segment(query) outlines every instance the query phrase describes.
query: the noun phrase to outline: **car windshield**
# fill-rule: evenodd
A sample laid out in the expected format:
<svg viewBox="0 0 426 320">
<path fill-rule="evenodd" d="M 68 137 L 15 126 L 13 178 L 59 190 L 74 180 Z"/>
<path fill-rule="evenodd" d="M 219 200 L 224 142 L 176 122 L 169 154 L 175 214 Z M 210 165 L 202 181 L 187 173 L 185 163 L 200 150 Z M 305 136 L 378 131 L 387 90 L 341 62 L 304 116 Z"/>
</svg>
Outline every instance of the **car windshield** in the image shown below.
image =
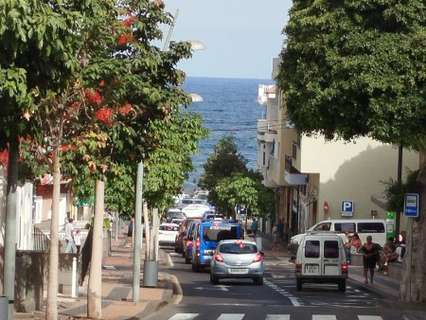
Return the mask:
<svg viewBox="0 0 426 320">
<path fill-rule="evenodd" d="M 257 249 L 256 245 L 248 243 L 240 242 L 241 243 L 236 242 L 234 243 L 227 243 L 223 244 L 219 247 L 219 251 L 220 253 L 229 254 L 250 254 L 257 253 Z"/>
<path fill-rule="evenodd" d="M 206 241 L 218 241 L 232 239 L 236 239 L 237 237 L 237 228 L 235 227 L 223 226 L 216 227 L 212 226 L 213 227 L 204 227 L 203 232 L 203 239 Z"/>
</svg>

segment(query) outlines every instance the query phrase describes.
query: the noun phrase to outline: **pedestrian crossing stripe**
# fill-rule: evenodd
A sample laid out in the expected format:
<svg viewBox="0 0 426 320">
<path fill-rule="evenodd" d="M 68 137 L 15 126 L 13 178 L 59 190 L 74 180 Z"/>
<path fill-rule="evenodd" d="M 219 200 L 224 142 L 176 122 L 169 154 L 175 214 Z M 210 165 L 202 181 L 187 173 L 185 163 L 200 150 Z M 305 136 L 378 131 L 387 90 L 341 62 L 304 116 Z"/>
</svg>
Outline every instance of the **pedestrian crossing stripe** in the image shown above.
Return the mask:
<svg viewBox="0 0 426 320">
<path fill-rule="evenodd" d="M 192 320 L 197 318 L 201 320 L 200 313 L 177 313 L 167 320 Z M 246 314 L 243 313 L 222 313 L 216 320 L 243 320 Z M 267 314 L 265 320 L 285 320 L 296 319 L 296 317 L 293 317 L 289 314 Z M 337 320 L 336 315 L 321 315 L 315 314 L 317 315 L 312 315 L 312 320 Z M 383 320 L 382 316 L 370 315 L 358 315 L 358 320 Z"/>
<path fill-rule="evenodd" d="M 195 318 L 200 314 L 197 313 L 180 313 L 176 314 L 168 320 L 191 320 Z"/>
</svg>

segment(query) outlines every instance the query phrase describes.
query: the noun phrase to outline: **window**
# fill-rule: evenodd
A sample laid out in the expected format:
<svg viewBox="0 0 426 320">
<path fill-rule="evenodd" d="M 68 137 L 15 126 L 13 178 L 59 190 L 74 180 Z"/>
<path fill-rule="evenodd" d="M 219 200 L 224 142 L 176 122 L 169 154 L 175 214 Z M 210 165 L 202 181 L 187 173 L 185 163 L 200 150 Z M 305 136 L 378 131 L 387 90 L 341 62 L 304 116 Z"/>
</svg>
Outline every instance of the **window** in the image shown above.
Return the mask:
<svg viewBox="0 0 426 320">
<path fill-rule="evenodd" d="M 346 232 L 351 233 L 355 233 L 355 223 L 335 223 L 335 231 L 343 232 L 344 233 Z"/>
<path fill-rule="evenodd" d="M 263 159 L 262 157 L 263 160 L 262 161 L 264 167 L 266 163 L 266 155 L 264 151 L 263 153 Z"/>
<path fill-rule="evenodd" d="M 324 241 L 324 257 L 327 258 L 338 258 L 339 256 L 339 249 L 338 242 L 336 241 Z"/>
<path fill-rule="evenodd" d="M 316 226 L 313 230 L 316 231 L 330 231 L 331 226 L 331 222 L 326 222 L 328 223 L 322 223 Z"/>
<path fill-rule="evenodd" d="M 358 233 L 383 233 L 385 232 L 385 228 L 383 223 L 377 222 L 367 222 L 363 223 L 358 223 Z"/>
<path fill-rule="evenodd" d="M 240 243 L 234 242 L 236 243 L 226 243 L 220 246 L 219 251 L 219 252 L 227 254 L 246 254 L 257 253 L 257 249 L 256 245 L 252 244 L 244 243 Z"/>
<path fill-rule="evenodd" d="M 293 143 L 292 148 L 292 158 L 296 160 L 297 159 L 297 155 L 298 147 L 296 143 Z"/>
<path fill-rule="evenodd" d="M 305 257 L 308 258 L 319 258 L 320 256 L 320 242 L 315 240 L 316 241 L 312 241 L 310 240 L 305 242 Z"/>
<path fill-rule="evenodd" d="M 203 237 L 204 241 L 218 241 L 230 239 L 236 239 L 237 237 L 237 229 L 236 227 L 226 228 L 221 228 L 213 229 L 209 227 L 204 227 L 203 232 Z"/>
</svg>

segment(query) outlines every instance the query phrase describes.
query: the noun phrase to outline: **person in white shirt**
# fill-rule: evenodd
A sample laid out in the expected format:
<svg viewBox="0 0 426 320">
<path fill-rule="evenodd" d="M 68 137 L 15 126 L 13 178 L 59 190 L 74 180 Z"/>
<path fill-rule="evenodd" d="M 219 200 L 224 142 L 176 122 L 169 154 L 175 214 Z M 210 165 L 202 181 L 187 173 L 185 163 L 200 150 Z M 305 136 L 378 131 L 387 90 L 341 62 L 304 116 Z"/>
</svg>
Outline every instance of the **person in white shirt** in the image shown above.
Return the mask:
<svg viewBox="0 0 426 320">
<path fill-rule="evenodd" d="M 75 253 L 78 251 L 77 250 L 74 239 L 74 230 L 73 219 L 71 218 L 70 217 L 65 225 L 65 243 L 66 241 L 65 249 L 65 253 Z"/>
</svg>

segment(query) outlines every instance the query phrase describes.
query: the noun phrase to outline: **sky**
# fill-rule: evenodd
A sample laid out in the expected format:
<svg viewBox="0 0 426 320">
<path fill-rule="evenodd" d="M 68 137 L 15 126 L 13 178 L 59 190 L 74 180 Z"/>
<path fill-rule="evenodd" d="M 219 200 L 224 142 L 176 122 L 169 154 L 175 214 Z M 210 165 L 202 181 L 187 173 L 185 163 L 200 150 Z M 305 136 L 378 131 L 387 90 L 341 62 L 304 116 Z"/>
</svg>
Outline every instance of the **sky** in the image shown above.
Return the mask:
<svg viewBox="0 0 426 320">
<path fill-rule="evenodd" d="M 282 30 L 288 20 L 288 11 L 291 6 L 291 0 L 165 0 L 167 10 L 174 14 L 178 7 L 179 13 L 171 40 L 196 40 L 201 41 L 207 49 L 194 52 L 193 58 L 181 64 L 180 67 L 186 72 L 188 76 L 265 79 L 271 79 L 272 59 L 280 53 L 283 40 Z"/>
</svg>

